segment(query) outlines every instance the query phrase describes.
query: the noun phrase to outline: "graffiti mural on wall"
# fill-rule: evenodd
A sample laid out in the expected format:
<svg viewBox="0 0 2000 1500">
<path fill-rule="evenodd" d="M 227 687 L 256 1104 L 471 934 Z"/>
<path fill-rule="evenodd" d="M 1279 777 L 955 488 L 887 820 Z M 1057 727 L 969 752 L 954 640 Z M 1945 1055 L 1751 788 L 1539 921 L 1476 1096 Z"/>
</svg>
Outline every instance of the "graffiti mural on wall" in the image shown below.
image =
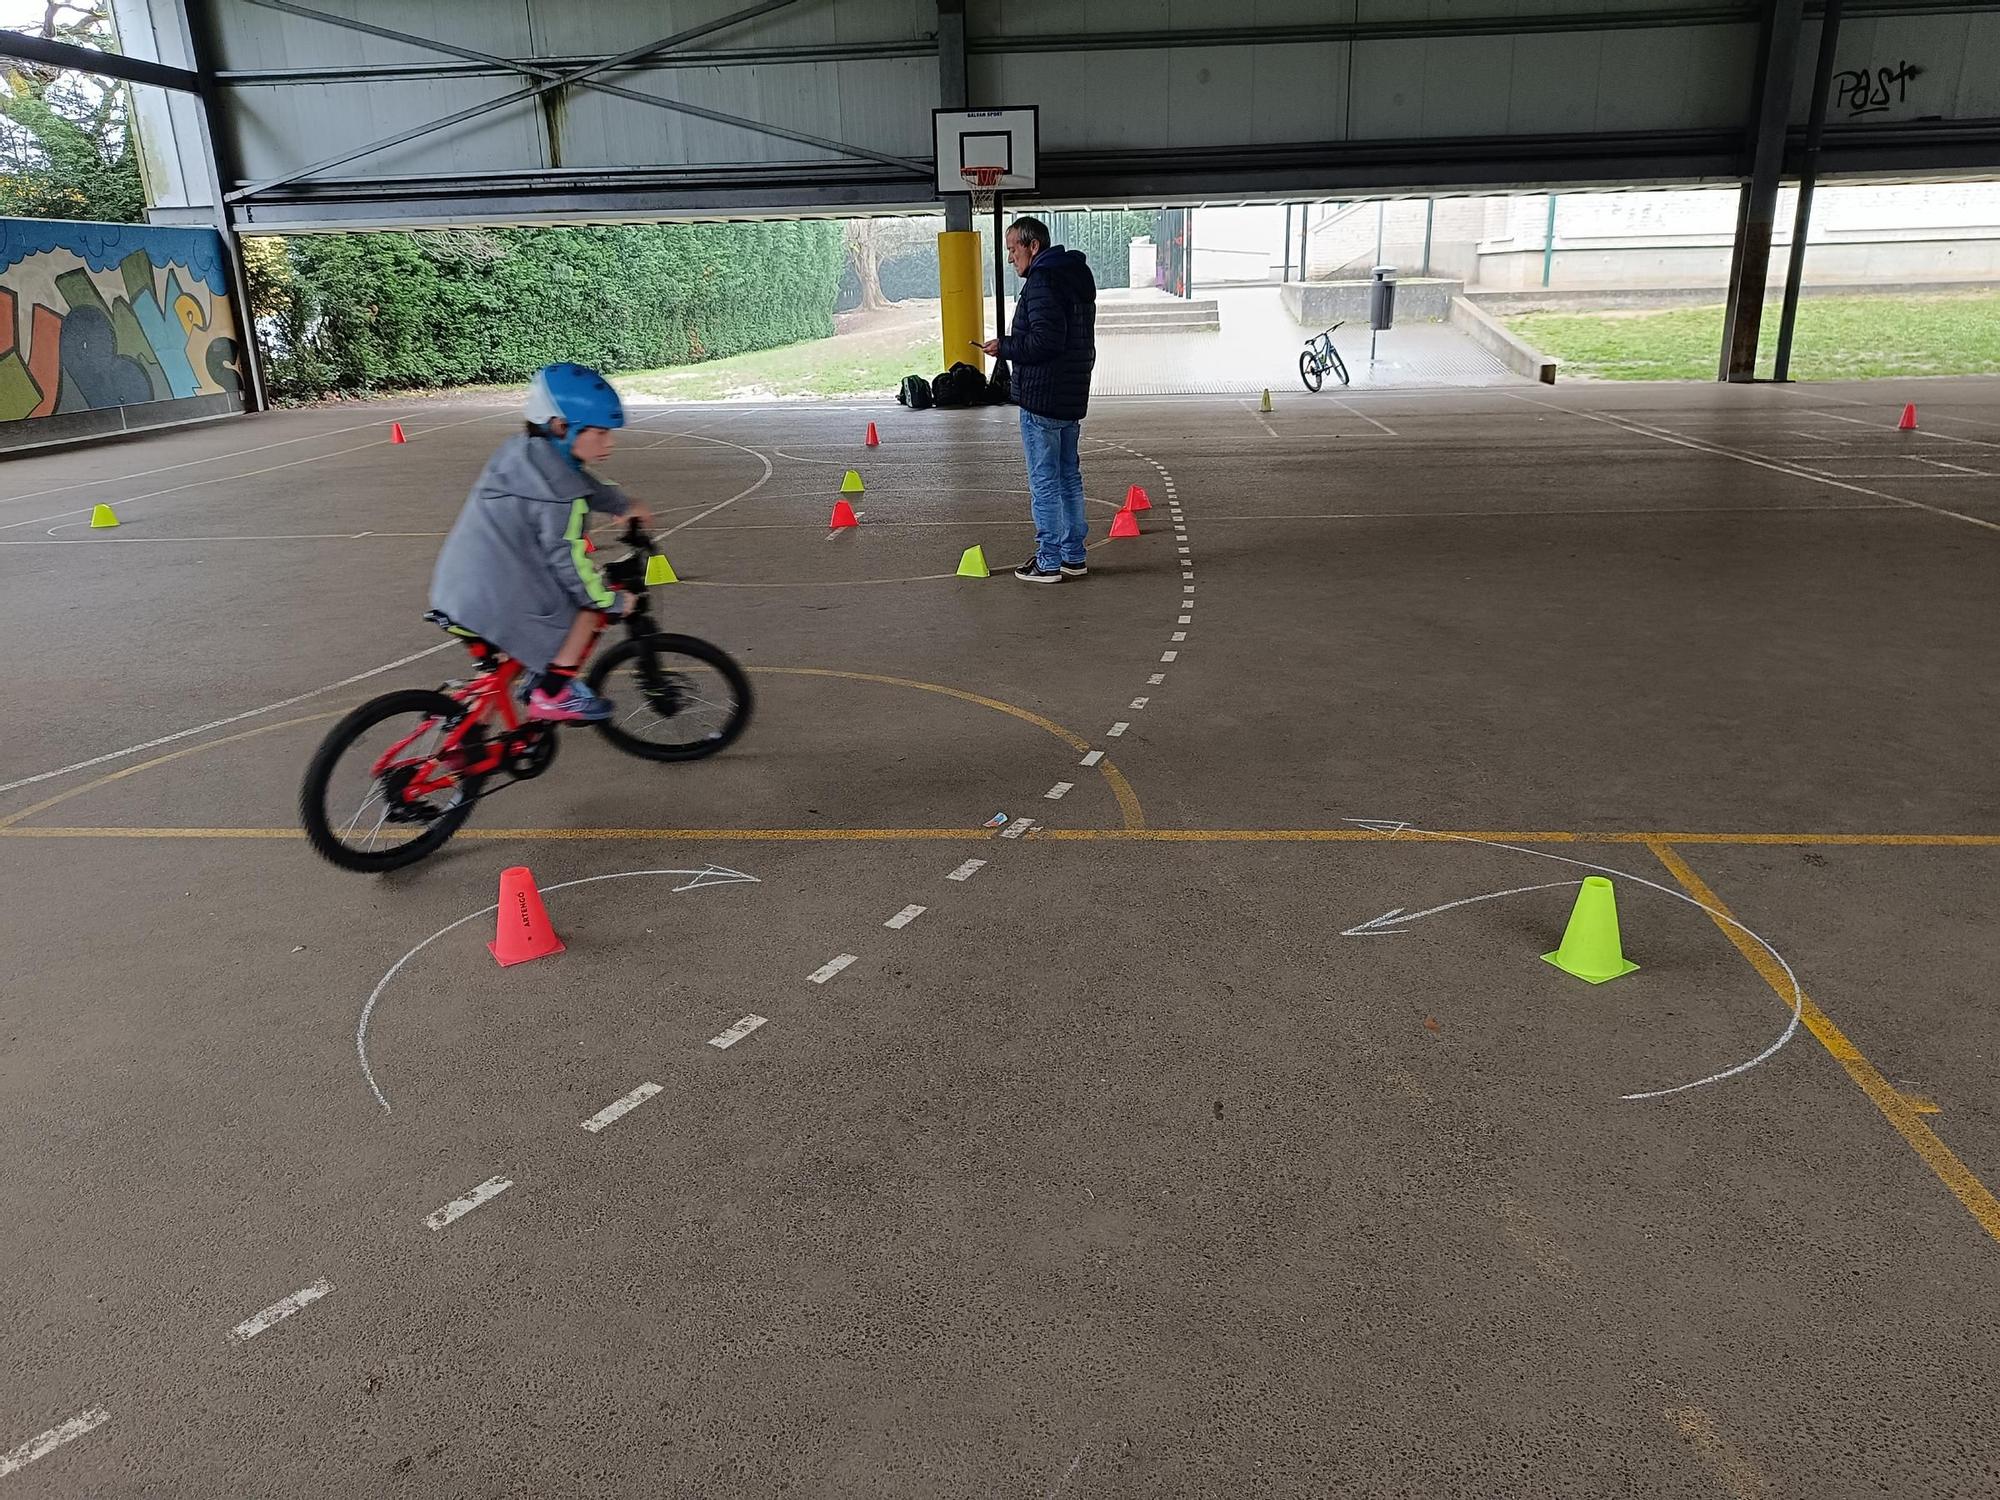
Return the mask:
<svg viewBox="0 0 2000 1500">
<path fill-rule="evenodd" d="M 242 391 L 243 376 L 237 323 L 226 290 L 219 237 L 210 230 L 0 219 L 0 422 Z"/>
</svg>

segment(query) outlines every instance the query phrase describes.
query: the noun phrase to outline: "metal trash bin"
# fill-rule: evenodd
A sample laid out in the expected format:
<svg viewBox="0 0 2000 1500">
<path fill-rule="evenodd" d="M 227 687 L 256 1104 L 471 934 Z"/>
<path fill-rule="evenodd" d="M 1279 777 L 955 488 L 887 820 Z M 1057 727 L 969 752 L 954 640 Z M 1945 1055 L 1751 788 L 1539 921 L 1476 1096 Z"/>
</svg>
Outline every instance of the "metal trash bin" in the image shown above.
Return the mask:
<svg viewBox="0 0 2000 1500">
<path fill-rule="evenodd" d="M 1391 266 L 1374 266 L 1372 270 L 1372 282 L 1369 289 L 1369 314 L 1371 331 L 1377 332 L 1390 330 L 1393 324 L 1396 292 L 1395 268 Z"/>
</svg>

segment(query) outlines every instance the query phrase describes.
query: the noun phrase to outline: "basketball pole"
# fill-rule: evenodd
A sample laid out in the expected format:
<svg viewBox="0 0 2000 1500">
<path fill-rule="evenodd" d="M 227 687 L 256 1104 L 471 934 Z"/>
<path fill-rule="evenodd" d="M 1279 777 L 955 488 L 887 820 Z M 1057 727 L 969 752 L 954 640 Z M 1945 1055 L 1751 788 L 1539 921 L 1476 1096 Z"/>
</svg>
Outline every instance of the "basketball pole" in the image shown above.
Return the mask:
<svg viewBox="0 0 2000 1500">
<path fill-rule="evenodd" d="M 1003 212 L 1001 195 L 996 189 L 993 206 L 995 296 L 996 306 L 996 338 L 1004 339 L 1006 330 L 1004 299 L 1004 277 L 1005 257 L 1004 234 L 1002 227 Z M 1004 363 L 1004 357 L 996 357 L 996 363 Z"/>
</svg>

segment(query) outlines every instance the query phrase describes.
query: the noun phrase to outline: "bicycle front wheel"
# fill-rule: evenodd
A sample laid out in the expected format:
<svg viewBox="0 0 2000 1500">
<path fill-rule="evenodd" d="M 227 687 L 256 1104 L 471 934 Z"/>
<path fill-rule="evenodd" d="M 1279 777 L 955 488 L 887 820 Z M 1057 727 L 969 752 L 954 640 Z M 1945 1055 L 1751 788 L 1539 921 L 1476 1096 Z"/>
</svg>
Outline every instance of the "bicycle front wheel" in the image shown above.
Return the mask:
<svg viewBox="0 0 2000 1500">
<path fill-rule="evenodd" d="M 746 729 L 752 710 L 751 686 L 741 667 L 720 648 L 692 636 L 657 633 L 626 640 L 605 653 L 590 670 L 589 685 L 613 703 L 613 713 L 598 726 L 619 750 L 658 762 L 702 759 L 729 747 Z"/>
<path fill-rule="evenodd" d="M 1323 371 L 1312 349 L 1307 349 L 1299 356 L 1299 370 L 1302 381 L 1309 392 L 1318 392 L 1321 388 L 1323 377 Z"/>
<path fill-rule="evenodd" d="M 342 869 L 378 874 L 413 864 L 439 849 L 468 818 L 484 777 L 454 770 L 440 757 L 443 741 L 465 716 L 465 706 L 441 692 L 413 689 L 387 694 L 357 708 L 336 724 L 309 764 L 300 793 L 299 814 L 309 843 L 321 856 Z M 476 747 L 468 744 L 455 754 L 470 757 Z"/>
</svg>

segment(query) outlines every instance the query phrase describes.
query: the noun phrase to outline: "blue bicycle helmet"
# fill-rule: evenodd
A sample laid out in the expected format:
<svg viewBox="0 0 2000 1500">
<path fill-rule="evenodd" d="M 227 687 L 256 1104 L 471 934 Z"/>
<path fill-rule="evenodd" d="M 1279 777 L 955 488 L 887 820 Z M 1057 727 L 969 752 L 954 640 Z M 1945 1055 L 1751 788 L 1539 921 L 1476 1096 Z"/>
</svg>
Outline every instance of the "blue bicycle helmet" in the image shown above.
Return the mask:
<svg viewBox="0 0 2000 1500">
<path fill-rule="evenodd" d="M 588 367 L 571 363 L 548 364 L 536 373 L 528 389 L 524 413 L 527 421 L 541 428 L 558 416 L 568 424 L 564 437 L 550 439 L 567 458 L 576 435 L 584 428 L 618 429 L 625 424 L 623 406 L 618 394 L 602 374 Z"/>
</svg>

